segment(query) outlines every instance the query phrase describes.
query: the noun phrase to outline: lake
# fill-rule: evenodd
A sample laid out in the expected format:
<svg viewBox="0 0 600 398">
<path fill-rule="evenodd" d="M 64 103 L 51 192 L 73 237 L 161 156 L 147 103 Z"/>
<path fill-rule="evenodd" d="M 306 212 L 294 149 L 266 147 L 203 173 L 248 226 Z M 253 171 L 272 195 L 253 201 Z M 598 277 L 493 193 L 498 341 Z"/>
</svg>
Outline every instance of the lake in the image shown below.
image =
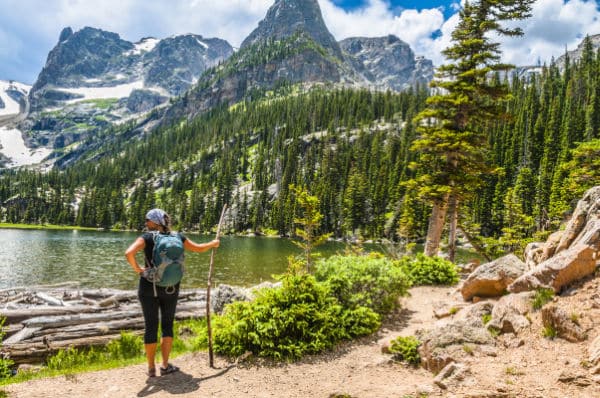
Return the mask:
<svg viewBox="0 0 600 398">
<path fill-rule="evenodd" d="M 138 278 L 125 259 L 124 253 L 128 246 L 141 234 L 132 232 L 70 231 L 0 229 L 0 288 L 53 284 L 69 281 L 79 282 L 81 287 L 97 288 L 104 287 L 123 289 L 136 289 Z M 226 236 L 221 238 L 221 247 L 215 252 L 213 286 L 223 283 L 241 286 L 251 286 L 267 280 L 273 281 L 272 275 L 286 272 L 288 256 L 300 254 L 301 250 L 288 239 L 257 237 L 242 237 Z M 206 287 L 210 257 L 210 251 L 205 253 L 186 252 L 186 275 L 181 287 L 185 288 Z M 318 248 L 325 256 L 344 251 L 345 246 L 342 242 L 329 242 Z M 191 234 L 185 234 L 197 243 L 210 241 L 214 236 Z M 143 265 L 143 255 L 138 253 L 138 262 Z"/>
</svg>

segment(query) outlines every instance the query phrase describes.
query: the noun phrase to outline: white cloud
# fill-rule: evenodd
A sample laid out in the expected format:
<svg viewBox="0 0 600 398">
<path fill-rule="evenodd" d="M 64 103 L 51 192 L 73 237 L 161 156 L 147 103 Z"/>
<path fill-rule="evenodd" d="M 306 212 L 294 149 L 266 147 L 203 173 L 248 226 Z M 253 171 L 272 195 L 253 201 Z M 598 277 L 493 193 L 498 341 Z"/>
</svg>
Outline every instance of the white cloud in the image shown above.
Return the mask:
<svg viewBox="0 0 600 398">
<path fill-rule="evenodd" d="M 69 25 L 75 30 L 90 26 L 118 33 L 126 40 L 135 41 L 147 36 L 162 38 L 177 34 L 194 33 L 209 37 L 223 38 L 237 47 L 258 24 L 275 0 L 97 0 L 93 2 L 86 0 L 0 0 L 0 10 L 9 11 L 0 13 L 0 55 L 3 60 L 10 60 L 11 67 L 0 66 L 0 79 L 15 78 L 31 83 L 44 64 L 47 54 L 56 43 L 61 29 Z M 440 51 L 449 45 L 451 33 L 457 22 L 457 14 L 444 21 L 443 9 L 435 8 L 418 10 L 402 9 L 389 0 L 369 0 L 360 8 L 346 11 L 336 6 L 333 0 L 319 0 L 325 22 L 335 38 L 339 40 L 353 36 L 381 36 L 393 34 L 408 43 L 417 55 L 423 55 L 438 65 L 444 61 Z M 557 57 L 563 54 L 566 47 L 573 50 L 586 34 L 600 34 L 600 14 L 598 10 L 598 0 L 539 0 L 534 4 L 533 17 L 520 23 L 526 33 L 523 38 L 503 39 L 504 60 L 520 65 L 536 63 L 537 59 L 548 62 L 552 56 Z M 446 10 L 456 10 L 460 1 L 450 0 Z M 30 77 L 6 76 L 7 72 L 19 71 Z"/>
<path fill-rule="evenodd" d="M 539 59 L 543 63 L 549 63 L 552 57 L 557 58 L 565 53 L 565 49 L 573 51 L 586 35 L 600 34 L 600 12 L 596 1 L 571 0 L 566 2 L 562 0 L 538 0 L 533 7 L 532 17 L 518 24 L 524 29 L 524 37 L 507 39 L 502 40 L 503 44 L 504 58 L 508 62 L 520 65 L 535 64 Z"/>
<path fill-rule="evenodd" d="M 363 36 L 368 37 L 384 36 L 389 34 L 393 34 L 409 44 L 416 54 L 425 56 L 435 61 L 440 59 L 438 50 L 436 55 L 437 43 L 442 43 L 443 39 L 432 40 L 432 35 L 444 28 L 444 18 L 442 10 L 438 8 L 418 10 L 402 10 L 396 14 L 388 1 L 378 0 L 369 0 L 366 6 L 356 10 L 346 11 L 336 6 L 329 0 L 321 0 L 320 4 L 325 22 L 332 34 L 339 40 L 349 37 Z"/>
</svg>

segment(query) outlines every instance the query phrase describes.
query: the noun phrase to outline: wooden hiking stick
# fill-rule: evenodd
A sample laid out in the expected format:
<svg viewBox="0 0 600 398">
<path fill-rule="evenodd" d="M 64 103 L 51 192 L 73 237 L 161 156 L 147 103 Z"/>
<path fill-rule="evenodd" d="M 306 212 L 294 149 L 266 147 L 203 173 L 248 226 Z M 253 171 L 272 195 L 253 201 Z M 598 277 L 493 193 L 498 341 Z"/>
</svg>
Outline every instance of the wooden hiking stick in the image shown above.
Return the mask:
<svg viewBox="0 0 600 398">
<path fill-rule="evenodd" d="M 212 281 L 212 277 L 214 265 L 214 258 L 215 250 L 214 247 L 211 251 L 210 262 L 208 277 L 207 287 L 206 302 L 206 314 L 207 326 L 208 338 L 209 360 L 209 365 L 212 369 L 214 366 L 214 361 L 212 341 L 212 336 L 211 319 L 210 315 L 211 311 L 210 296 Z M 222 210 L 220 217 L 215 239 L 219 239 L 220 231 L 227 205 L 225 204 Z"/>
</svg>

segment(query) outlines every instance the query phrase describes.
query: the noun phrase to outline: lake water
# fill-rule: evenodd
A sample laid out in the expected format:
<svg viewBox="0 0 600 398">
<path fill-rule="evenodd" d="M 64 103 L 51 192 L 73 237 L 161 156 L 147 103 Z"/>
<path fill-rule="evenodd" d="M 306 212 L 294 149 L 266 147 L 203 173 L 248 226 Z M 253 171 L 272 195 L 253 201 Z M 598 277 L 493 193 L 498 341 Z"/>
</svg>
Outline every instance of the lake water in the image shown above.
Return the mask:
<svg viewBox="0 0 600 398">
<path fill-rule="evenodd" d="M 79 282 L 81 287 L 132 289 L 136 288 L 138 278 L 125 259 L 124 253 L 127 248 L 140 234 L 132 232 L 107 232 L 0 229 L 0 288 L 53 284 L 69 281 Z M 300 249 L 287 239 L 256 237 L 232 237 L 226 236 L 221 238 L 221 247 L 215 252 L 213 286 L 223 283 L 241 286 L 251 286 L 267 280 L 272 281 L 272 275 L 286 272 L 288 256 L 300 254 Z M 186 275 L 182 284 L 183 288 L 206 287 L 211 251 L 203 253 L 186 252 Z M 325 256 L 344 251 L 344 243 L 330 242 L 318 248 Z M 191 234 L 185 234 L 194 241 L 200 243 L 210 241 L 214 236 Z M 138 262 L 143 264 L 143 255 L 139 253 Z"/>
</svg>

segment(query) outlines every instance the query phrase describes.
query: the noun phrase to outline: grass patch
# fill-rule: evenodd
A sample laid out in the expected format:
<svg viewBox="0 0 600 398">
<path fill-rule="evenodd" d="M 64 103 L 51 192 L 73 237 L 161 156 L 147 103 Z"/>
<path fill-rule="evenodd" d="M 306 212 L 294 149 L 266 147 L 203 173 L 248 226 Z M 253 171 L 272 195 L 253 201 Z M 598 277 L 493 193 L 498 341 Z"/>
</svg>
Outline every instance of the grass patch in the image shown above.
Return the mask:
<svg viewBox="0 0 600 398">
<path fill-rule="evenodd" d="M 543 337 L 551 339 L 553 339 L 557 336 L 557 332 L 555 328 L 551 325 L 547 325 L 543 327 L 542 333 Z"/>
<path fill-rule="evenodd" d="M 89 227 L 73 226 L 64 225 L 42 224 L 33 224 L 11 223 L 0 223 L 0 229 L 16 229 L 39 230 L 81 230 L 96 231 L 100 228 Z"/>
<path fill-rule="evenodd" d="M 540 309 L 547 303 L 553 299 L 554 295 L 554 290 L 549 288 L 540 288 L 542 289 L 537 289 L 534 297 L 532 303 L 532 307 L 536 310 Z"/>
<path fill-rule="evenodd" d="M 45 366 L 38 370 L 22 371 L 11 377 L 0 378 L 0 386 L 24 382 L 29 380 L 59 376 L 64 376 L 76 379 L 77 374 L 87 372 L 119 368 L 146 362 L 143 346 L 143 342 L 141 337 L 128 332 L 122 332 L 120 339 L 115 340 L 104 346 L 95 347 L 88 349 L 72 349 L 62 350 L 47 359 Z M 204 319 L 194 320 L 176 321 L 174 327 L 174 337 L 171 358 L 175 358 L 180 355 L 192 352 L 205 351 L 207 347 L 207 334 L 206 323 Z M 157 349 L 157 361 L 160 361 L 160 349 Z M 2 393 L 0 389 L 0 398 Z"/>
<path fill-rule="evenodd" d="M 484 325 L 485 325 L 491 321 L 492 317 L 492 315 L 490 314 L 483 314 L 482 317 L 482 321 Z"/>
</svg>

